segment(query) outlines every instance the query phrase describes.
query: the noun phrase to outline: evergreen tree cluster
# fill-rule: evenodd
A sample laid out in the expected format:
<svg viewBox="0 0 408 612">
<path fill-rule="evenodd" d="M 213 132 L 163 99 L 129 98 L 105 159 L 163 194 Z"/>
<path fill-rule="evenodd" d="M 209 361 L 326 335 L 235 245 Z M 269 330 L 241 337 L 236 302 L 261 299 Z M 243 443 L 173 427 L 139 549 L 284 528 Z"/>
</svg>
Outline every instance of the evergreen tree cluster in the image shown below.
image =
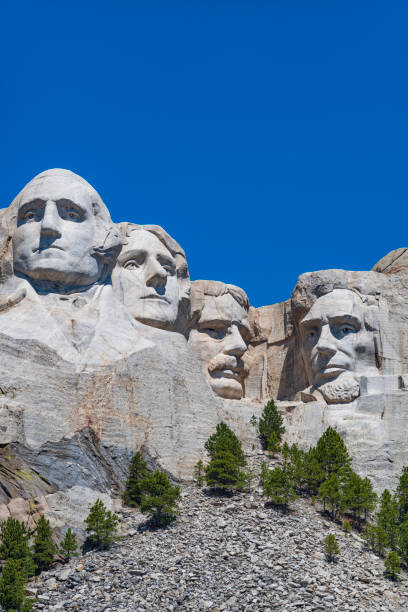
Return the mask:
<svg viewBox="0 0 408 612">
<path fill-rule="evenodd" d="M 320 438 L 315 447 L 311 447 L 307 452 L 299 450 L 295 444 L 289 446 L 285 443 L 282 448 L 283 462 L 282 466 L 269 470 L 265 464 L 261 473 L 261 482 L 265 493 L 275 505 L 279 505 L 286 509 L 290 501 L 296 498 L 296 493 L 317 496 L 322 501 L 324 509 L 329 511 L 333 520 L 345 514 L 350 514 L 358 523 L 375 509 L 377 498 L 370 479 L 360 477 L 351 468 L 351 459 L 343 440 L 333 428 L 329 427 Z"/>
<path fill-rule="evenodd" d="M 401 561 L 405 568 L 408 568 L 408 467 L 404 467 L 400 477 L 398 486 L 393 496 L 387 488 L 382 493 L 378 509 L 373 522 L 366 524 L 363 535 L 367 546 L 381 556 L 385 556 L 386 574 L 392 579 L 396 579 L 400 571 Z"/>
<path fill-rule="evenodd" d="M 35 574 L 49 568 L 59 554 L 68 560 L 71 554 L 75 554 L 77 547 L 75 536 L 69 529 L 59 548 L 52 537 L 52 531 L 48 520 L 41 516 L 34 531 L 30 532 L 25 524 L 14 518 L 10 517 L 0 525 L 0 559 L 5 561 L 0 577 L 0 603 L 5 610 L 27 612 L 32 610 L 34 600 L 26 597 L 25 590 L 25 585 L 28 579 Z M 32 537 L 32 546 L 29 542 Z"/>
<path fill-rule="evenodd" d="M 126 483 L 124 495 L 124 502 L 131 506 L 136 506 L 140 508 L 141 512 L 150 516 L 151 526 L 158 527 L 164 526 L 171 522 L 178 513 L 178 505 L 177 503 L 180 498 L 180 487 L 172 485 L 166 473 L 159 470 L 153 472 L 147 469 L 147 465 L 140 452 L 137 452 L 132 458 L 129 470 L 129 475 Z"/>
</svg>

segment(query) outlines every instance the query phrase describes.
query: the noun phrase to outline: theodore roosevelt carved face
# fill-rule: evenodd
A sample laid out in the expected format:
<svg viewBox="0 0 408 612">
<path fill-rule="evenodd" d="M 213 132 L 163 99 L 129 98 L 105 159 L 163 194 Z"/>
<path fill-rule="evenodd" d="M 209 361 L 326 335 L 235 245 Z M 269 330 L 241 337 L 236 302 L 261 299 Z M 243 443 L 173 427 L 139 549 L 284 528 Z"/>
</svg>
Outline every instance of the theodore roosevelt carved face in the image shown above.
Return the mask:
<svg viewBox="0 0 408 612">
<path fill-rule="evenodd" d="M 33 179 L 23 190 L 12 204 L 15 215 L 15 227 L 12 240 L 14 272 L 38 283 L 52 283 L 64 287 L 82 287 L 90 285 L 101 279 L 109 250 L 117 255 L 121 246 L 120 233 L 114 229 L 108 212 L 96 191 L 82 178 L 69 171 L 56 169 L 44 172 Z"/>
<path fill-rule="evenodd" d="M 341 402 L 350 401 L 359 395 L 359 387 L 356 375 L 378 373 L 376 365 L 376 352 L 373 329 L 367 317 L 367 308 L 359 294 L 349 289 L 334 289 L 333 291 L 317 299 L 305 317 L 300 322 L 301 350 L 310 385 L 321 392 L 328 402 Z"/>
<path fill-rule="evenodd" d="M 187 265 L 184 252 L 178 244 L 159 226 L 139 226 L 130 224 L 123 224 L 122 230 L 125 243 L 117 264 L 113 277 L 114 288 L 129 311 L 134 318 L 148 325 L 173 331 L 182 327 L 183 323 L 180 319 L 186 302 L 189 301 L 190 284 Z"/>
<path fill-rule="evenodd" d="M 247 349 L 247 343 L 249 334 L 248 315 L 249 304 L 248 299 L 243 290 L 237 287 L 214 281 L 193 281 L 192 286 L 191 303 L 193 320 L 195 324 L 189 335 L 189 342 L 202 364 L 204 373 L 214 392 L 221 397 L 232 399 L 241 399 L 244 394 L 244 380 L 248 373 L 248 369 L 242 358 Z"/>
</svg>

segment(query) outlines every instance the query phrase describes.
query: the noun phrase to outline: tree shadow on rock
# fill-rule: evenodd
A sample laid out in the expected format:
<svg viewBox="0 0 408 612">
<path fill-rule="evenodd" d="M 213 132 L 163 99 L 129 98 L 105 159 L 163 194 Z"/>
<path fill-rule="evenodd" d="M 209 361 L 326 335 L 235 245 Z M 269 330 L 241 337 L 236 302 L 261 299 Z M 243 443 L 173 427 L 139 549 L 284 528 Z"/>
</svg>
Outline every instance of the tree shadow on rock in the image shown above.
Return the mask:
<svg viewBox="0 0 408 612">
<path fill-rule="evenodd" d="M 287 516 L 289 516 L 293 514 L 293 509 L 287 505 L 277 504 L 271 501 L 267 501 L 264 505 L 265 510 L 266 509 L 273 509 L 280 514 Z"/>
<path fill-rule="evenodd" d="M 207 497 L 211 497 L 232 498 L 234 494 L 235 493 L 231 490 L 220 487 L 209 487 L 211 488 L 207 488 L 203 489 L 203 494 L 207 496 Z"/>
<path fill-rule="evenodd" d="M 147 531 L 156 531 L 166 529 L 172 525 L 176 519 L 175 515 L 169 514 L 163 514 L 159 516 L 153 516 L 139 524 L 137 528 L 139 533 L 143 533 Z"/>
</svg>

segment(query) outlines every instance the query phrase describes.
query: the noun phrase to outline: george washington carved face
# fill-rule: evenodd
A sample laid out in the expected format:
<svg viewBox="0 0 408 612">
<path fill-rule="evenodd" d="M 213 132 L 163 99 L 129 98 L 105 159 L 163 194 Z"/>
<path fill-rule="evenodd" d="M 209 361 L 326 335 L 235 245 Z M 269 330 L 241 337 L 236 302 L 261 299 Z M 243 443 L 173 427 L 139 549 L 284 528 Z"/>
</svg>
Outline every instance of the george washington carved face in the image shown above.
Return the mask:
<svg viewBox="0 0 408 612">
<path fill-rule="evenodd" d="M 71 286 L 79 287 L 93 284 L 101 278 L 104 264 L 104 259 L 96 248 L 102 224 L 104 237 L 108 236 L 111 223 L 109 215 L 95 190 L 80 177 L 68 171 L 46 171 L 32 180 L 19 195 L 15 207 L 15 227 L 12 240 L 13 248 L 14 272 L 35 281 L 55 283 L 64 286 Z M 117 231 L 116 246 L 120 251 L 121 239 Z"/>
</svg>

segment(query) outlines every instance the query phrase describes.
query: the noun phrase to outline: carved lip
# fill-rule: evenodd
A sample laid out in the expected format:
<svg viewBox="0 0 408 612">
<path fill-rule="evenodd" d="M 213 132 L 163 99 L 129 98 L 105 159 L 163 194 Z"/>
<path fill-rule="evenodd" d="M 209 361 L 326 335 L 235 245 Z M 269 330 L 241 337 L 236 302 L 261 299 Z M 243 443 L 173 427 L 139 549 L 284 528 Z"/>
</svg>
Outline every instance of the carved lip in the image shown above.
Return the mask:
<svg viewBox="0 0 408 612">
<path fill-rule="evenodd" d="M 165 296 L 164 296 L 157 294 L 151 294 L 143 296 L 142 297 L 141 299 L 150 299 L 163 301 L 169 304 L 170 302 L 170 300 Z"/>
<path fill-rule="evenodd" d="M 65 250 L 61 247 L 56 245 L 50 245 L 46 247 L 41 247 L 35 248 L 34 247 L 33 252 L 38 252 L 40 253 L 47 250 L 54 249 L 55 249 L 63 251 Z"/>
<path fill-rule="evenodd" d="M 215 378 L 228 378 L 236 380 L 240 380 L 242 374 L 243 368 L 237 368 L 239 367 L 235 368 L 229 368 L 221 369 L 221 368 L 213 371 L 212 374 Z"/>
</svg>

